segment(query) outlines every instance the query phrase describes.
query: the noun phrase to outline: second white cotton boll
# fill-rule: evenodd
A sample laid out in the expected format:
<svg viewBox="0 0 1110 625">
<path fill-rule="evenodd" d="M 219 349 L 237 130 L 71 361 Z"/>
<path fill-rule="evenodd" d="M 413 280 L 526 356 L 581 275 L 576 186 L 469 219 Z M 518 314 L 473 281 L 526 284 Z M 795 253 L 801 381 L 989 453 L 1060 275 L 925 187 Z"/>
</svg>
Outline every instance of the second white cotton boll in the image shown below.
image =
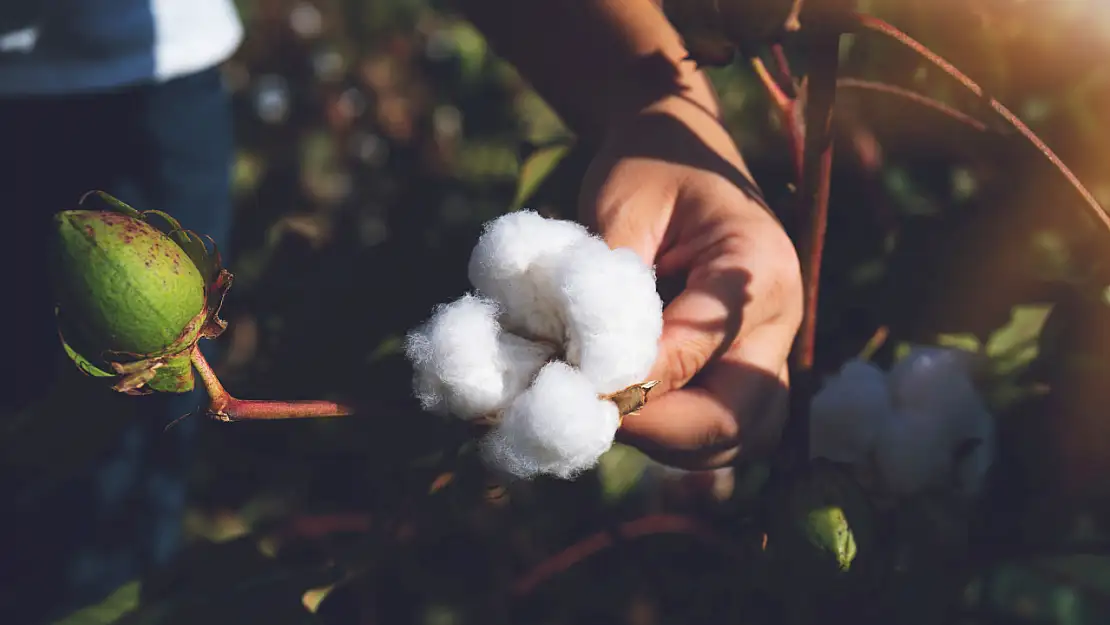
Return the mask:
<svg viewBox="0 0 1110 625">
<path fill-rule="evenodd" d="M 414 366 L 416 395 L 426 409 L 467 419 L 501 411 L 515 397 L 524 390 L 552 353 L 552 348 L 522 338 L 503 331 L 497 320 L 500 310 L 496 303 L 488 299 L 472 295 L 466 295 L 451 303 L 437 307 L 430 320 L 423 326 L 409 335 L 406 344 L 406 354 Z"/>
<path fill-rule="evenodd" d="M 877 441 L 875 456 L 876 467 L 886 488 L 892 493 L 898 495 L 911 495 L 929 488 L 942 487 L 952 476 L 952 447 L 951 440 L 938 425 L 938 416 L 922 410 L 910 409 L 903 411 L 886 421 Z"/>
<path fill-rule="evenodd" d="M 908 494 L 929 488 L 952 488 L 966 495 L 974 495 L 979 491 L 994 459 L 995 446 L 993 417 L 971 381 L 972 354 L 958 350 L 934 347 L 918 347 L 893 367 L 887 378 L 895 408 L 895 418 L 890 419 L 877 442 L 876 462 L 878 470 L 892 491 L 898 494 Z M 961 448 L 970 444 L 970 452 L 961 455 Z"/>
<path fill-rule="evenodd" d="M 565 363 L 556 361 L 544 366 L 529 389 L 512 402 L 500 422 L 483 440 L 483 454 L 491 464 L 517 477 L 526 479 L 545 474 L 568 479 L 596 465 L 601 455 L 611 448 L 620 420 L 619 411 L 614 403 L 599 399 L 590 382 L 582 373 Z"/>
<path fill-rule="evenodd" d="M 810 456 L 848 464 L 864 464 L 868 462 L 880 430 L 891 417 L 893 410 L 885 373 L 873 364 L 852 359 L 844 365 L 838 374 L 829 378 L 821 389 L 812 399 L 810 411 Z"/>
<path fill-rule="evenodd" d="M 551 258 L 575 243 L 591 238 L 584 226 L 575 222 L 545 218 L 534 211 L 523 210 L 506 214 L 490 222 L 473 250 L 468 266 L 468 277 L 476 289 L 502 304 L 508 327 L 536 338 L 562 342 L 565 335 L 565 325 L 556 302 L 557 285 L 552 284 L 547 266 Z"/>
<path fill-rule="evenodd" d="M 661 299 L 657 292 L 654 270 L 629 249 L 612 249 L 601 239 L 589 239 L 570 246 L 559 256 L 554 282 L 561 287 L 559 294 L 567 325 L 567 360 L 578 367 L 594 384 L 597 393 L 611 393 L 644 380 L 658 356 L 658 343 L 663 327 Z"/>
</svg>

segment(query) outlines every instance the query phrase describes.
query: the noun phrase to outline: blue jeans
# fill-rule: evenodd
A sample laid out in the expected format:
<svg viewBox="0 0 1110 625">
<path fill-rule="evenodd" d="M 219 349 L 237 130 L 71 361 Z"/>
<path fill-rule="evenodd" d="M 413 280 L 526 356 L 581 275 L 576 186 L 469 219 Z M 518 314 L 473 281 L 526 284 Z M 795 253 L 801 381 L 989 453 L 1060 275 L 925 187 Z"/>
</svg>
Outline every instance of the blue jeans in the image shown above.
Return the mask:
<svg viewBox="0 0 1110 625">
<path fill-rule="evenodd" d="M 186 228 L 212 236 L 226 259 L 232 214 L 230 180 L 234 143 L 230 102 L 217 69 L 167 82 L 94 95 L 0 100 L 0 233 L 0 267 L 5 272 L 4 313 L 11 321 L 5 336 L 0 416 L 5 416 L 52 392 L 61 357 L 47 282 L 45 251 L 52 212 L 72 208 L 84 192 L 100 188 L 139 209 L 162 209 L 177 218 Z M 94 462 L 46 485 L 10 471 L 0 477 L 4 504 L 0 520 L 0 586 L 9 603 L 14 595 L 19 605 L 0 605 L 4 623 L 33 623 L 99 599 L 120 586 L 170 562 L 179 547 L 187 489 L 189 453 L 200 419 L 188 418 L 166 432 L 167 423 L 200 407 L 203 392 L 189 394 L 127 398 L 138 413 Z M 91 405 L 76 419 L 98 419 L 98 406 Z"/>
</svg>

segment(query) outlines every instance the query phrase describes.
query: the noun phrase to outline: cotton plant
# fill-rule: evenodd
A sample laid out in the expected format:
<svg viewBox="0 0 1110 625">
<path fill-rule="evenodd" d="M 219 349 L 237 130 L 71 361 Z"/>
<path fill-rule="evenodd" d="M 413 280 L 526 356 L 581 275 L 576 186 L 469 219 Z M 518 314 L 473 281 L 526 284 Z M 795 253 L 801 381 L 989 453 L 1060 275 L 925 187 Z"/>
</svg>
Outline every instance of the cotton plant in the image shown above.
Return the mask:
<svg viewBox="0 0 1110 625">
<path fill-rule="evenodd" d="M 968 497 L 979 494 L 994 458 L 996 442 L 993 417 L 972 382 L 972 354 L 961 350 L 936 347 L 917 347 L 886 372 L 872 363 L 854 359 L 846 362 L 837 374 L 829 378 L 812 400 L 810 412 L 810 456 L 845 464 L 876 478 L 879 485 L 888 495 L 907 496 L 928 491 L 950 490 Z"/>
<path fill-rule="evenodd" d="M 525 210 L 508 213 L 487 224 L 470 257 L 467 274 L 474 290 L 447 304 L 437 305 L 428 321 L 407 336 L 405 350 L 414 368 L 414 391 L 425 410 L 493 426 L 480 442 L 484 459 L 495 468 L 524 480 L 545 474 L 568 480 L 593 467 L 613 443 L 623 416 L 642 406 L 653 383 L 644 381 L 656 359 L 662 328 L 662 302 L 657 292 L 654 269 L 630 249 L 613 249 L 577 222 L 546 218 L 533 211 Z"/>
</svg>

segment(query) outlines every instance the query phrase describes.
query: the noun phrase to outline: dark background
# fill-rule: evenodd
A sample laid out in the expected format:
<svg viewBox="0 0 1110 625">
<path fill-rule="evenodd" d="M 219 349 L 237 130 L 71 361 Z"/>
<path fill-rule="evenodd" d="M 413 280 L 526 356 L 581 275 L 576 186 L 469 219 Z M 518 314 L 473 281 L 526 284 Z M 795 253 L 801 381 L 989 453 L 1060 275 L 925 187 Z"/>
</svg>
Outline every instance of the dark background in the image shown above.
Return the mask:
<svg viewBox="0 0 1110 625">
<path fill-rule="evenodd" d="M 241 398 L 349 398 L 363 409 L 357 417 L 316 422 L 203 425 L 186 559 L 172 574 L 143 588 L 147 622 L 255 623 L 625 623 L 775 622 L 753 579 L 746 481 L 666 472 L 625 448 L 614 449 L 598 471 L 572 483 L 545 482 L 494 492 L 473 459 L 451 460 L 465 433 L 420 411 L 410 396 L 410 371 L 400 351 L 403 334 L 467 288 L 465 262 L 482 222 L 518 204 L 518 192 L 543 181 L 526 205 L 566 216 L 588 154 L 572 151 L 547 178 L 543 146 L 568 136 L 556 117 L 465 21 L 429 0 L 240 0 L 249 39 L 225 72 L 235 94 L 239 151 L 235 170 L 236 220 L 221 378 Z M 979 542 L 1101 536 L 1108 450 L 1105 379 L 1110 322 L 1104 299 L 1107 234 L 1086 217 L 1083 203 L 1039 154 L 997 121 L 984 133 L 889 95 L 845 88 L 839 96 L 837 145 L 819 325 L 819 367 L 832 372 L 882 326 L 892 333 L 877 358 L 888 363 L 907 342 L 959 341 L 1009 331 L 989 353 L 1001 369 L 1022 372 L 990 395 L 1004 435 L 1003 475 L 973 523 Z M 885 17 L 955 63 L 1025 120 L 1072 167 L 1103 204 L 1110 204 L 1110 6 L 1095 1 L 877 0 L 860 8 Z M 927 571 L 908 593 L 879 600 L 902 605 L 897 622 L 942 622 L 936 607 L 960 605 L 968 623 L 1096 623 L 1110 616 L 1110 565 L 1091 556 L 1024 559 L 986 569 L 965 589 L 949 589 L 944 568 Z M 7 464 L 51 480 L 77 465 L 124 419 L 142 417 L 123 410 L 78 414 L 44 406 L 3 433 Z M 735 136 L 772 205 L 785 211 L 791 172 L 783 139 L 763 92 L 746 65 L 712 71 Z M 552 577 L 524 598 L 505 599 L 509 587 L 540 561 L 592 533 L 659 512 L 682 512 L 716 529 L 739 553 L 687 531 L 620 543 Z M 862 33 L 843 46 L 843 74 L 910 87 L 978 114 L 985 110 L 947 78 L 893 43 Z M 138 599 L 129 585 L 85 622 L 103 623 Z M 454 480 L 431 496 L 428 487 L 445 472 Z M 328 564 L 340 564 L 349 576 L 330 578 Z"/>
</svg>

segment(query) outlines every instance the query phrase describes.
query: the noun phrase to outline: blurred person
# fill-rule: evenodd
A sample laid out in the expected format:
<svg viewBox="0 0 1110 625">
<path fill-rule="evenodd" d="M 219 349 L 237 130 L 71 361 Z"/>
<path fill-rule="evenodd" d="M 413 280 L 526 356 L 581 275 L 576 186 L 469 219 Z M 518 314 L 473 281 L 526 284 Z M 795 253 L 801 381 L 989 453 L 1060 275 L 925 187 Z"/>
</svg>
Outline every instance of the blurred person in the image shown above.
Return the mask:
<svg viewBox="0 0 1110 625">
<path fill-rule="evenodd" d="M 707 77 L 689 61 L 683 43 L 654 0 L 579 0 L 575 2 L 521 2 L 517 0 L 457 0 L 464 14 L 485 34 L 493 50 L 514 64 L 580 138 L 597 151 L 580 193 L 580 216 L 612 246 L 632 248 L 663 277 L 672 276 L 685 280 L 685 288 L 665 309 L 661 353 L 651 377 L 662 381 L 644 410 L 624 420 L 618 439 L 637 446 L 665 463 L 688 469 L 714 468 L 769 453 L 777 444 L 785 420 L 788 378 L 786 361 L 802 317 L 802 292 L 799 262 L 792 242 L 764 204 L 738 148 L 722 123 L 719 105 Z"/>
<path fill-rule="evenodd" d="M 60 367 L 73 367 L 61 355 L 46 278 L 44 253 L 53 212 L 73 208 L 87 190 L 101 189 L 140 209 L 160 209 L 178 218 L 186 228 L 211 235 L 225 253 L 232 208 L 230 181 L 233 154 L 232 109 L 217 66 L 239 47 L 244 32 L 233 0 L 13 0 L 0 4 L 0 187 L 5 201 L 5 237 L 0 256 L 6 275 L 6 315 L 13 315 L 6 338 L 6 367 L 0 401 L 4 415 L 23 409 L 51 392 Z M 189 419 L 163 433 L 167 423 L 199 407 L 200 390 L 184 396 L 155 396 L 136 399 L 136 415 L 101 457 L 60 484 L 23 480 L 9 486 L 0 546 L 0 604 L 4 623 L 30 623 L 99 600 L 118 587 L 168 563 L 180 546 L 189 450 L 198 419 Z M 90 406 L 88 413 L 73 418 L 96 420 L 105 408 Z"/>
</svg>

